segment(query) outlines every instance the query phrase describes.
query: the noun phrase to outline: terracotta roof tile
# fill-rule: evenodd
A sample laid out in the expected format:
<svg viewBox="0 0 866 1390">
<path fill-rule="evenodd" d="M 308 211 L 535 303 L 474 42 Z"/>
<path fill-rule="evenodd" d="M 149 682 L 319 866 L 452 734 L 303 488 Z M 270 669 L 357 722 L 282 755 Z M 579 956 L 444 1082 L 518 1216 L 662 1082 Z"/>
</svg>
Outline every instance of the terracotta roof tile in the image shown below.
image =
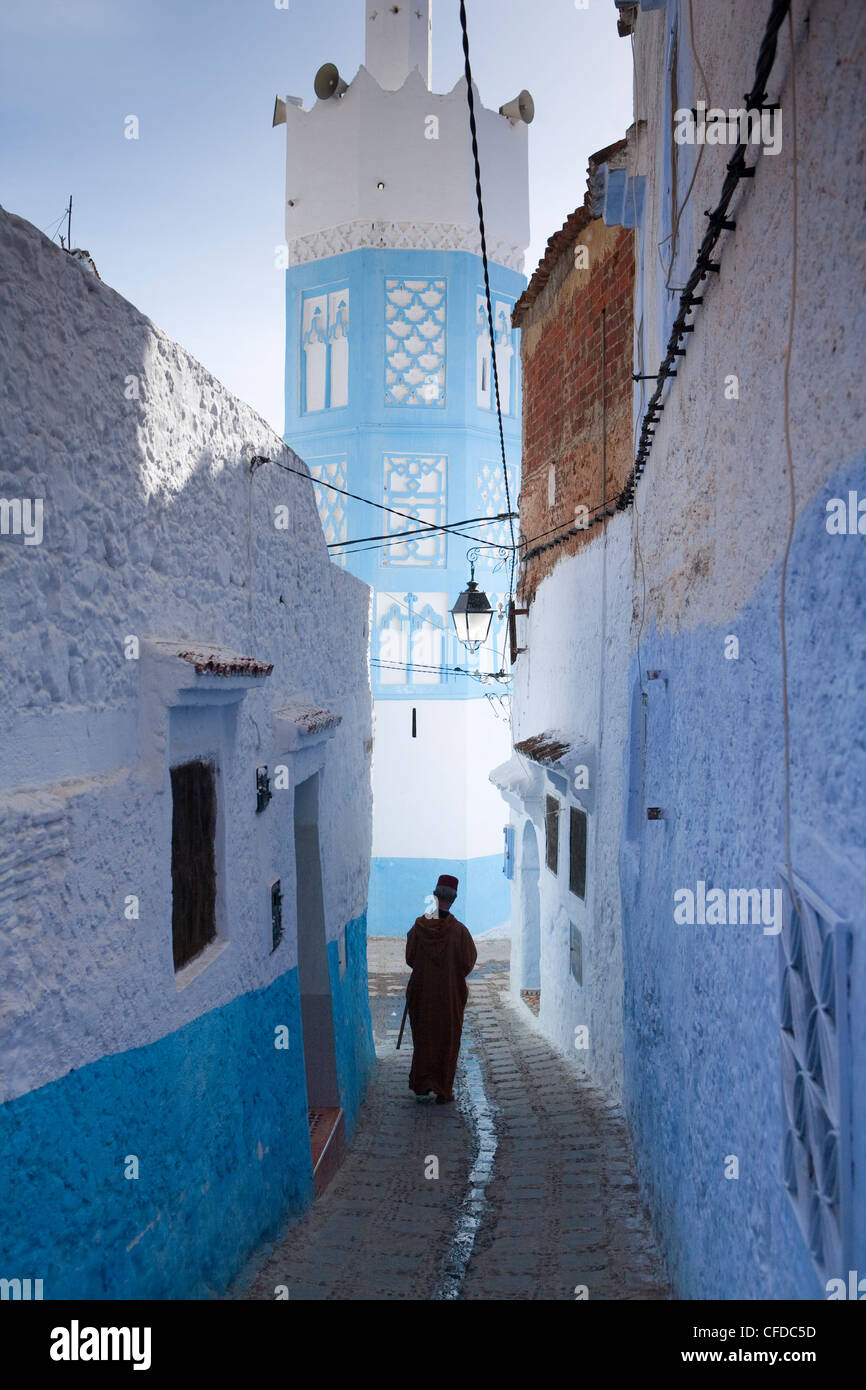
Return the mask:
<svg viewBox="0 0 866 1390">
<path fill-rule="evenodd" d="M 273 670 L 273 664 L 263 662 L 251 657 L 238 655 L 219 649 L 214 649 L 207 651 L 196 651 L 190 650 L 178 651 L 177 655 L 194 666 L 197 674 L 211 674 L 221 676 L 269 676 Z"/>
<path fill-rule="evenodd" d="M 533 760 L 546 766 L 553 766 L 571 750 L 571 743 L 558 734 L 550 732 L 544 732 L 514 744 L 515 751 Z"/>
</svg>

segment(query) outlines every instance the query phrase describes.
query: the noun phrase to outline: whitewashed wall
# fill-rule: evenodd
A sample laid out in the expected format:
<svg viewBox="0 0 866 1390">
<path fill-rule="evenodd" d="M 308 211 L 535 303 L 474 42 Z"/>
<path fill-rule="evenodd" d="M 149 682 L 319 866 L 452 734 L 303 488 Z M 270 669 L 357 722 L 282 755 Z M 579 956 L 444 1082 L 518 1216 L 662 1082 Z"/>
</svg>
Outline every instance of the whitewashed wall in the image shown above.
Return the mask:
<svg viewBox="0 0 866 1390">
<path fill-rule="evenodd" d="M 592 756 L 589 792 L 564 796 L 540 768 L 533 772 L 538 800 L 531 815 L 540 855 L 538 876 L 541 925 L 541 1027 L 557 1046 L 583 1064 L 592 1080 L 618 1099 L 622 1088 L 622 978 L 621 921 L 618 857 L 623 798 L 622 763 L 628 723 L 627 696 L 628 638 L 631 613 L 632 543 L 628 516 L 620 513 L 609 521 L 606 539 L 598 533 L 587 548 L 561 562 L 539 586 L 526 621 L 526 648 L 515 666 L 514 742 L 553 730 L 586 740 Z M 569 891 L 569 806 L 588 807 L 586 901 Z M 544 792 L 557 797 L 561 803 L 558 874 L 545 867 Z M 513 916 L 512 991 L 516 998 L 524 983 L 520 970 L 524 925 L 520 877 L 512 893 Z M 579 986 L 571 974 L 569 958 L 569 922 L 574 922 L 583 938 L 583 983 Z M 519 866 L 526 815 L 514 815 L 517 858 Z M 588 1048 L 575 1049 L 575 1027 L 589 1027 Z"/>
<path fill-rule="evenodd" d="M 103 1055 L 149 1043 L 246 992 L 262 988 L 296 964 L 292 790 L 277 791 L 265 813 L 255 815 L 255 765 L 295 764 L 272 725 L 272 709 L 299 698 L 336 711 L 343 719 L 325 750 L 319 808 L 328 938 L 365 912 L 370 843 L 370 698 L 367 665 L 369 590 L 329 561 L 309 482 L 266 463 L 250 475 L 249 460 L 256 453 L 304 470 L 304 466 L 262 420 L 138 311 L 22 219 L 0 211 L 0 498 L 43 498 L 44 534 L 39 546 L 0 536 L 0 603 L 2 610 L 0 809 L 4 843 L 0 896 L 8 1003 L 4 1005 L 5 1099 L 20 1094 Z M 183 989 L 176 988 L 171 945 L 171 802 L 167 711 L 149 685 L 150 640 L 188 647 L 211 641 L 275 665 L 245 692 L 223 754 L 229 942 L 226 948 Z M 270 881 L 282 878 L 285 939 L 271 955 Z M 125 637 L 141 640 L 141 660 L 124 659 Z M 139 920 L 123 917 L 127 894 L 140 900 Z M 289 507 L 290 530 L 275 527 L 275 507 Z"/>
</svg>

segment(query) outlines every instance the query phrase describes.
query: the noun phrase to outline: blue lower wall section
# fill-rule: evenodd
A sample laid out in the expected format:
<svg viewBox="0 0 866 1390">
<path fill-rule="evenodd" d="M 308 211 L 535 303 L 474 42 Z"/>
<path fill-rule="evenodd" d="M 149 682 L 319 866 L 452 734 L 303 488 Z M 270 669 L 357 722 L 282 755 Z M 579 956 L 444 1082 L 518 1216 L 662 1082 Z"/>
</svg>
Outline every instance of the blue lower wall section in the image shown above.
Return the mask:
<svg viewBox="0 0 866 1390">
<path fill-rule="evenodd" d="M 276 1235 L 288 1217 L 301 1211 L 313 1198 L 297 969 L 292 969 L 264 989 L 240 997 L 150 1045 L 103 1058 L 0 1107 L 0 1276 L 43 1278 L 45 1299 L 205 1299 L 222 1293 L 259 1243 Z M 340 981 L 335 942 L 330 953 L 338 1068 L 348 1136 L 353 1131 L 373 1060 L 366 977 L 365 923 L 363 917 L 347 924 L 348 965 Z M 290 1049 L 275 1049 L 275 1027 L 288 1024 Z M 124 1178 L 125 1156 L 138 1156 L 139 1179 Z"/>
<path fill-rule="evenodd" d="M 338 1077 L 347 1141 L 352 1139 L 366 1088 L 375 1067 L 375 1051 L 369 1005 L 367 961 L 367 934 L 366 915 L 347 923 L 346 931 L 346 971 L 341 981 L 339 971 L 339 955 L 336 941 L 329 944 L 329 967 L 335 1034 Z"/>
<path fill-rule="evenodd" d="M 675 925 L 672 895 L 701 881 L 723 888 L 777 887 L 776 864 L 785 858 L 783 809 L 785 802 L 779 618 L 780 570 L 774 567 L 742 610 L 722 627 L 650 633 L 639 648 L 642 670 L 657 668 L 666 678 L 647 683 L 646 778 L 639 815 L 627 819 L 621 853 L 624 934 L 625 1092 L 641 1171 L 679 1299 L 825 1298 L 782 1182 L 782 1146 L 786 1122 L 780 1085 L 780 941 L 757 926 Z M 866 470 L 862 463 L 830 480 L 799 518 L 788 578 L 793 868 L 840 915 L 862 924 L 866 861 L 866 756 L 862 642 L 866 624 L 866 536 L 828 536 L 825 525 L 826 500 L 855 488 L 866 496 Z M 850 962 L 851 1045 L 843 1082 L 861 1097 L 866 1079 L 866 973 L 862 943 Z M 866 1271 L 865 1138 L 862 1103 L 854 1118 L 855 1195 L 851 1219 L 855 1266 Z M 641 764 L 634 732 L 623 763 L 632 784 Z M 739 660 L 724 660 L 725 637 L 739 637 Z M 665 820 L 647 822 L 642 806 L 663 806 Z M 739 1179 L 724 1178 L 727 1155 L 739 1159 Z M 638 687 L 637 664 L 632 663 L 632 690 Z"/>
<path fill-rule="evenodd" d="M 502 853 L 459 861 L 436 859 L 374 858 L 371 863 L 367 929 L 370 936 L 404 937 L 426 906 L 425 901 L 433 891 L 440 873 L 451 874 L 459 879 L 458 897 L 453 908 L 454 914 L 475 936 L 510 919 L 509 883 L 503 872 L 503 857 Z"/>
</svg>

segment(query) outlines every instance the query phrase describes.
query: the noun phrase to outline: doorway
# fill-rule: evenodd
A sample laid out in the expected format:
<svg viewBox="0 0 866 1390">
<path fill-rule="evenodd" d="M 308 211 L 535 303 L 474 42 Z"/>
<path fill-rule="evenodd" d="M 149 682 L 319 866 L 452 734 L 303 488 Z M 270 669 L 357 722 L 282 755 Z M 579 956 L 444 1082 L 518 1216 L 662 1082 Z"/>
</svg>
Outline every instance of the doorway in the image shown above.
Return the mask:
<svg viewBox="0 0 866 1390">
<path fill-rule="evenodd" d="M 320 1191 L 336 1169 L 341 1149 L 342 1113 L 340 1107 L 333 1014 L 327 947 L 319 837 L 318 773 L 296 786 L 294 794 L 294 841 L 296 868 L 298 968 L 312 1161 L 316 1191 Z"/>
<path fill-rule="evenodd" d="M 520 918 L 521 924 L 520 995 L 536 1016 L 540 1010 L 540 956 L 541 942 L 540 921 L 539 876 L 540 867 L 537 835 L 532 823 L 528 818 L 524 825 L 522 841 L 520 867 Z"/>
</svg>

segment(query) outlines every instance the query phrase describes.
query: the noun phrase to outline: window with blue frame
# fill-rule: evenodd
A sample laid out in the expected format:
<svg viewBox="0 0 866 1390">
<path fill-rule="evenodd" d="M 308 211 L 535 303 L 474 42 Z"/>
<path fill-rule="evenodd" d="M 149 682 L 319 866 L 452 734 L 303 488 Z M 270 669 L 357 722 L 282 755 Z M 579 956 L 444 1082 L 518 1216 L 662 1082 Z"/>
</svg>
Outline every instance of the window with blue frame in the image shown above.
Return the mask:
<svg viewBox="0 0 866 1390">
<path fill-rule="evenodd" d="M 514 857 L 515 831 L 513 826 L 508 825 L 504 827 L 504 851 L 503 872 L 506 878 L 512 880 L 514 876 Z"/>
<path fill-rule="evenodd" d="M 336 288 L 329 287 L 313 290 L 303 295 L 301 303 L 300 346 L 301 407 L 304 414 L 342 407 L 348 405 L 349 373 L 349 291 L 347 285 Z"/>
</svg>

